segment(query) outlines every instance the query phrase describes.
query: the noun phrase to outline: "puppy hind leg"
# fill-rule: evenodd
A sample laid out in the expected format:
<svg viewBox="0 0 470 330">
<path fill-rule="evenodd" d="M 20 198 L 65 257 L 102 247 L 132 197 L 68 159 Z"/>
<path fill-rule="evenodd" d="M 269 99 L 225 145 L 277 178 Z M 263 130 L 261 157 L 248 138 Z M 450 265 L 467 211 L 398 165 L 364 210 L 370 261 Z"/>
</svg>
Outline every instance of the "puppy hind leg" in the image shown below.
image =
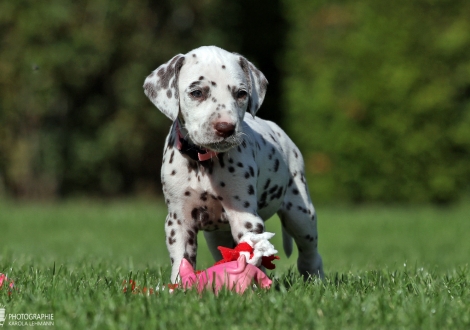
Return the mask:
<svg viewBox="0 0 470 330">
<path fill-rule="evenodd" d="M 317 220 L 314 208 L 309 198 L 303 199 L 295 198 L 288 198 L 287 195 L 283 206 L 278 213 L 282 223 L 283 229 L 287 234 L 293 238 L 296 243 L 299 253 L 297 264 L 298 270 L 306 279 L 310 276 L 315 276 L 324 277 L 322 261 L 320 254 L 318 252 L 318 243 Z M 284 246 L 290 247 L 288 243 L 284 242 Z M 287 202 L 288 199 L 295 202 Z"/>
</svg>

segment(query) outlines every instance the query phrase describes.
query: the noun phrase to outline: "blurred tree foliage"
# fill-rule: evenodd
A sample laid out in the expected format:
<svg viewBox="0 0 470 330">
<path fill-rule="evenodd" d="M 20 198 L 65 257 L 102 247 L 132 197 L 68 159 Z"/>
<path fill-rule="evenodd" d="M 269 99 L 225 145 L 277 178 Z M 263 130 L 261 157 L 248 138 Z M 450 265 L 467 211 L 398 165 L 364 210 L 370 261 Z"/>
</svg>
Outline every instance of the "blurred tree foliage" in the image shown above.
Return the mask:
<svg viewBox="0 0 470 330">
<path fill-rule="evenodd" d="M 285 70 L 288 75 L 284 83 L 287 94 L 286 114 L 291 132 L 303 149 L 314 199 L 365 201 L 404 201 L 445 203 L 456 200 L 463 191 L 468 191 L 470 181 L 470 2 L 465 0 L 332 1 L 284 0 L 287 16 L 292 25 L 287 41 Z"/>
<path fill-rule="evenodd" d="M 84 193 L 110 196 L 160 191 L 159 173 L 163 140 L 171 124 L 145 97 L 142 90 L 143 80 L 152 70 L 178 53 L 184 53 L 198 46 L 213 44 L 245 55 L 263 71 L 270 82 L 267 97 L 259 115 L 277 122 L 288 129 L 304 153 L 314 200 L 449 202 L 455 200 L 470 184 L 470 11 L 470 2 L 464 0 L 358 1 L 260 0 L 256 1 L 190 0 L 129 1 L 119 0 L 50 0 L 46 1 L 8 0 L 0 3 L 0 191 L 22 198 L 65 196 Z"/>
<path fill-rule="evenodd" d="M 0 189 L 20 198 L 41 198 L 87 193 L 111 196 L 128 193 L 159 193 L 161 156 L 164 138 L 171 124 L 145 97 L 142 87 L 144 78 L 158 66 L 178 53 L 184 53 L 202 45 L 213 44 L 242 53 L 250 46 L 247 42 L 249 35 L 259 36 L 260 31 L 249 24 L 250 16 L 244 14 L 248 0 L 228 4 L 221 0 L 160 1 L 88 0 L 52 0 L 46 1 L 9 0 L 0 2 Z M 260 52 L 247 54 L 253 62 L 268 64 L 260 67 L 269 77 L 278 75 L 279 70 L 270 64 L 281 44 L 274 36 L 260 42 L 257 50 L 264 46 Z M 268 10 L 264 10 L 269 0 L 263 0 L 253 6 L 254 14 L 263 10 L 267 20 L 278 21 L 279 1 L 271 1 Z M 280 109 L 274 95 L 271 101 L 275 109 Z M 281 22 L 272 25 L 282 28 Z"/>
</svg>

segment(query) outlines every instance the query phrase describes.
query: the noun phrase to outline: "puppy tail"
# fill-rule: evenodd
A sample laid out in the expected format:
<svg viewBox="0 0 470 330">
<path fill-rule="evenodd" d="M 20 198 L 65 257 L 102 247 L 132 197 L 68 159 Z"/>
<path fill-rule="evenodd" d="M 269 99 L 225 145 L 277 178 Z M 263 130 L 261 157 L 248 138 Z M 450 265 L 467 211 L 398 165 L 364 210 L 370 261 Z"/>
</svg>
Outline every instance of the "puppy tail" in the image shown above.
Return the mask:
<svg viewBox="0 0 470 330">
<path fill-rule="evenodd" d="M 282 229 L 283 247 L 286 255 L 288 258 L 292 254 L 293 246 L 293 241 L 292 237 L 288 234 L 284 227 Z"/>
</svg>

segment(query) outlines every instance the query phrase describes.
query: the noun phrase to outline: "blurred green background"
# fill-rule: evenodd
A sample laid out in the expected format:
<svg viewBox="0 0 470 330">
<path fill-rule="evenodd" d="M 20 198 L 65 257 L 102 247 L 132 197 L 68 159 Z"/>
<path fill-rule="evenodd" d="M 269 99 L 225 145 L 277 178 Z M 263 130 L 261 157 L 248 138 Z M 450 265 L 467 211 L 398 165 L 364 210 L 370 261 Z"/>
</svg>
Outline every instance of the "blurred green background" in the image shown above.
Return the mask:
<svg viewBox="0 0 470 330">
<path fill-rule="evenodd" d="M 160 196 L 159 170 L 164 137 L 171 123 L 145 97 L 142 88 L 144 78 L 154 69 L 177 53 L 185 53 L 199 46 L 212 44 L 245 55 L 264 72 L 270 83 L 266 100 L 259 113 L 260 117 L 272 120 L 284 127 L 303 151 L 314 203 L 452 203 L 468 195 L 470 186 L 470 6 L 469 0 L 344 1 L 279 0 L 239 1 L 205 0 L 193 1 L 51 0 L 47 1 L 7 0 L 0 3 L 0 198 L 28 200 L 57 199 L 80 196 L 120 197 L 125 196 Z"/>
</svg>

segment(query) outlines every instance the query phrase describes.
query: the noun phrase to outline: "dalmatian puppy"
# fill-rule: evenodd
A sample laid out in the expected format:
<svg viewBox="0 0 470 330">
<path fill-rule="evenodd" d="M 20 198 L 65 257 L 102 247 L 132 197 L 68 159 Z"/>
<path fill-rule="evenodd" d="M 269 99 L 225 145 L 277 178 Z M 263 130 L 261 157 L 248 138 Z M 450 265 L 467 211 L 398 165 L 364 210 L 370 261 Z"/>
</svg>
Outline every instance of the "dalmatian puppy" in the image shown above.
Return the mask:
<svg viewBox="0 0 470 330">
<path fill-rule="evenodd" d="M 177 55 L 151 73 L 144 82 L 144 92 L 157 108 L 174 122 L 166 139 L 161 174 L 164 195 L 168 209 L 168 215 L 165 222 L 166 242 L 172 265 L 171 281 L 177 282 L 180 263 L 184 257 L 195 267 L 197 248 L 197 233 L 202 229 L 213 257 L 217 260 L 222 259 L 217 246 L 234 247 L 246 233 L 264 233 L 264 221 L 277 213 L 282 223 L 284 252 L 289 256 L 292 251 L 292 237 L 295 241 L 299 252 L 297 263 L 298 269 L 306 279 L 309 275 L 323 277 L 322 260 L 317 249 L 317 219 L 314 207 L 311 201 L 304 174 L 304 165 L 300 151 L 282 129 L 272 122 L 263 120 L 255 116 L 265 97 L 268 82 L 264 76 L 254 65 L 241 55 L 229 52 L 214 46 L 206 46 L 195 49 L 184 55 Z"/>
</svg>

